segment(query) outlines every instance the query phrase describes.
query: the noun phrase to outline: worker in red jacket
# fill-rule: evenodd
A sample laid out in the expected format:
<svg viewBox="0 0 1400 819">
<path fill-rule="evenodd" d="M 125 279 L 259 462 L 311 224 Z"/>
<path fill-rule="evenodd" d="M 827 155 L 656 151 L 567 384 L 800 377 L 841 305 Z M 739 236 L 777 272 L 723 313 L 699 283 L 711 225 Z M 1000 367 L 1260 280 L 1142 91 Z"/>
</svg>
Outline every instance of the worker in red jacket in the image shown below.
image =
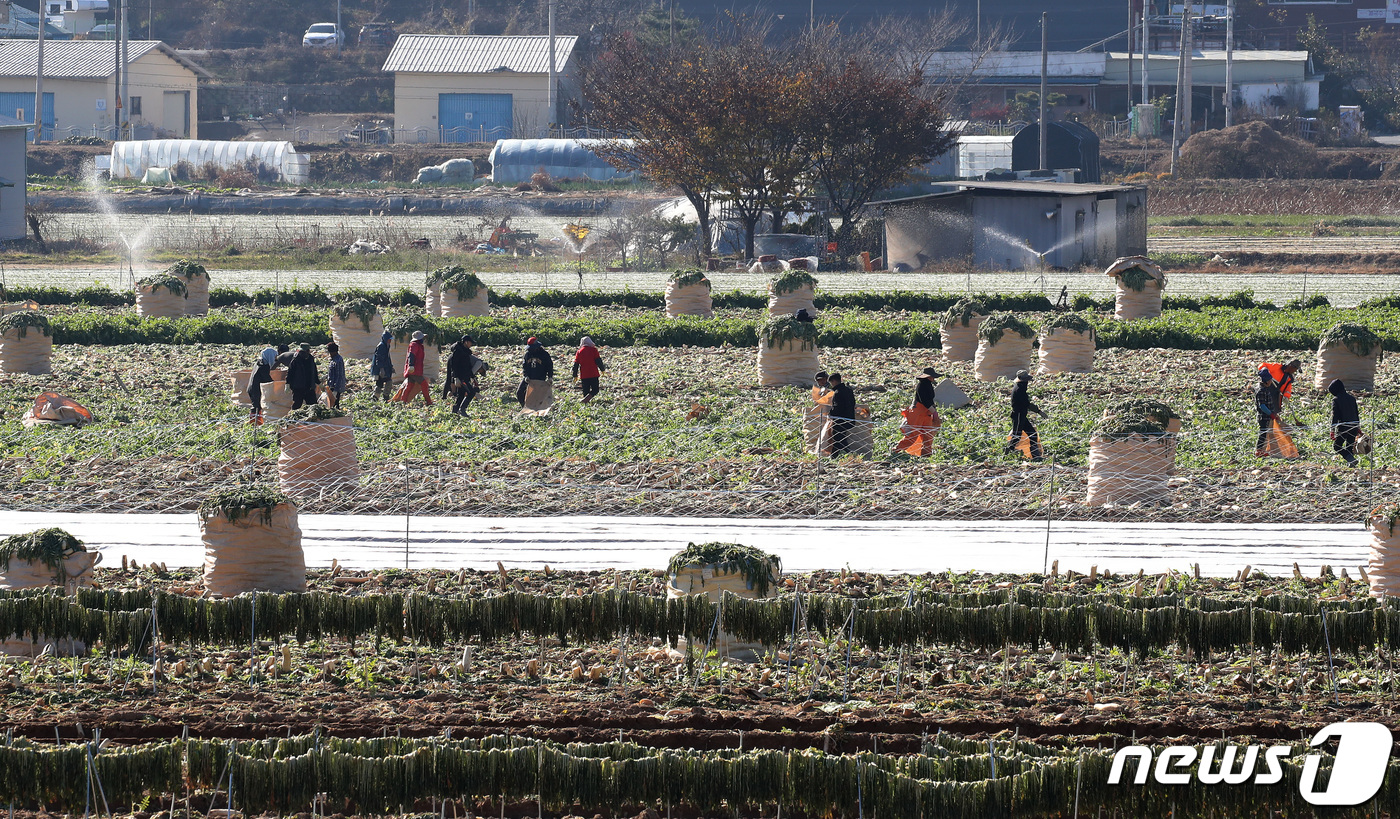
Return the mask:
<svg viewBox="0 0 1400 819">
<path fill-rule="evenodd" d="M 426 356 L 424 341 L 425 337 L 423 331 L 414 331 L 405 360 L 404 373 L 404 383 L 395 398 L 405 403 L 411 403 L 416 393 L 422 393 L 426 406 L 432 406 L 432 401 L 424 371 Z"/>
<path fill-rule="evenodd" d="M 599 394 L 600 389 L 599 385 L 600 373 L 608 368 L 603 361 L 595 343 L 590 337 L 584 336 L 581 340 L 581 345 L 576 353 L 573 364 L 573 377 L 580 381 L 582 392 L 582 403 L 588 403 Z"/>
<path fill-rule="evenodd" d="M 1285 364 L 1264 362 L 1260 364 L 1259 370 L 1268 372 L 1277 386 L 1281 397 L 1280 405 L 1292 396 L 1292 389 L 1295 375 L 1301 367 L 1301 362 L 1297 359 L 1293 359 Z"/>
</svg>

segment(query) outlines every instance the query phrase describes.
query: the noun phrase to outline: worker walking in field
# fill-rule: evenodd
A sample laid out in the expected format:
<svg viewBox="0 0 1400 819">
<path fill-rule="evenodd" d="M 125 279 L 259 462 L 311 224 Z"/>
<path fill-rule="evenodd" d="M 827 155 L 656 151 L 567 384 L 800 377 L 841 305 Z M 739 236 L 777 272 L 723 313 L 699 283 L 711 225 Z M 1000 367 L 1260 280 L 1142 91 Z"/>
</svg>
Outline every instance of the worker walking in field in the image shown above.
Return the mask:
<svg viewBox="0 0 1400 819">
<path fill-rule="evenodd" d="M 902 411 L 905 420 L 901 427 L 903 438 L 895 447 L 895 452 L 903 452 L 916 457 L 927 457 L 931 455 L 932 439 L 941 424 L 941 420 L 935 407 L 935 381 L 943 375 L 932 368 L 925 368 L 917 380 L 914 398 L 910 408 Z"/>
<path fill-rule="evenodd" d="M 390 401 L 393 395 L 392 380 L 394 369 L 391 357 L 390 342 L 392 335 L 388 330 L 381 334 L 381 339 L 374 352 L 370 367 L 371 375 L 375 379 L 374 398 Z"/>
<path fill-rule="evenodd" d="M 608 369 L 603 361 L 595 343 L 590 337 L 584 336 L 574 358 L 573 367 L 573 378 L 580 381 L 582 393 L 582 403 L 588 403 L 600 393 L 599 385 L 600 373 Z"/>
<path fill-rule="evenodd" d="M 552 381 L 554 374 L 554 367 L 551 355 L 535 337 L 530 337 L 527 341 L 527 346 L 522 365 L 523 378 L 517 391 L 517 400 L 521 407 L 525 407 L 527 389 L 530 381 Z"/>
<path fill-rule="evenodd" d="M 271 371 L 276 367 L 276 349 L 267 346 L 261 353 L 247 384 L 246 392 L 251 403 L 250 424 L 258 425 L 262 424 L 263 420 L 261 397 L 261 384 L 273 382 Z"/>
<path fill-rule="evenodd" d="M 1283 402 L 1291 398 L 1295 376 L 1301 368 L 1301 360 L 1293 359 L 1285 364 L 1264 362 L 1259 365 L 1260 371 L 1267 371 L 1277 386 L 1280 396 L 1280 410 Z"/>
<path fill-rule="evenodd" d="M 412 403 L 414 396 L 421 393 L 426 406 L 430 407 L 433 403 L 425 374 L 426 351 L 424 341 L 426 335 L 419 329 L 413 333 L 404 367 L 404 382 L 395 397 L 404 403 Z"/>
<path fill-rule="evenodd" d="M 831 456 L 834 457 L 851 452 L 851 434 L 856 422 L 856 402 L 853 390 L 845 384 L 841 373 L 834 372 L 829 375 L 828 385 L 832 392 L 832 398 L 830 410 L 831 426 Z"/>
<path fill-rule="evenodd" d="M 287 388 L 291 392 L 293 410 L 317 403 L 316 390 L 320 380 L 317 367 L 309 344 L 302 343 L 288 361 L 286 378 Z"/>
<path fill-rule="evenodd" d="M 480 391 L 478 377 L 489 369 L 485 362 L 471 352 L 474 342 L 471 337 L 463 335 L 452 347 L 447 361 L 443 397 L 454 396 L 453 414 L 465 415 L 467 407 Z"/>
<path fill-rule="evenodd" d="M 342 396 L 347 388 L 344 358 L 339 353 L 339 346 L 334 342 L 330 342 L 326 346 L 330 361 L 327 373 L 327 406 L 334 408 L 338 408 Z"/>
<path fill-rule="evenodd" d="M 1355 398 L 1347 392 L 1343 380 L 1332 380 L 1328 390 L 1332 397 L 1331 420 L 1331 438 L 1334 451 L 1343 457 L 1349 467 L 1357 467 L 1357 443 L 1361 433 L 1358 404 Z"/>
<path fill-rule="evenodd" d="M 1013 429 L 1005 449 L 1007 453 L 1015 452 L 1020 444 L 1022 436 L 1026 437 L 1032 461 L 1043 461 L 1043 452 L 1036 427 L 1030 422 L 1029 414 L 1033 412 L 1043 418 L 1048 418 L 1047 414 L 1031 401 L 1028 394 L 1028 384 L 1033 379 L 1028 371 L 1022 370 L 1017 373 L 1015 386 L 1011 394 L 1011 417 Z"/>
</svg>

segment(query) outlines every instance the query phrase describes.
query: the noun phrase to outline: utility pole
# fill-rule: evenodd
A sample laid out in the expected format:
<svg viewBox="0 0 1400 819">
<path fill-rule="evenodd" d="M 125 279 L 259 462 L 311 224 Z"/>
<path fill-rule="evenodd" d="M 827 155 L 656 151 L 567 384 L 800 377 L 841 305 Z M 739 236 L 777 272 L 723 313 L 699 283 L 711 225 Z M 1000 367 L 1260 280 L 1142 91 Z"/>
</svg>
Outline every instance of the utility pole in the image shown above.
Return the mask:
<svg viewBox="0 0 1400 819">
<path fill-rule="evenodd" d="M 1233 89 L 1233 53 L 1235 4 L 1234 0 L 1227 0 L 1225 85 L 1225 127 L 1230 127 L 1233 123 L 1234 94 Z"/>
<path fill-rule="evenodd" d="M 336 7 L 336 49 L 337 57 L 342 56 L 342 49 L 344 34 L 342 27 L 341 0 L 337 0 Z"/>
<path fill-rule="evenodd" d="M 1142 18 L 1142 39 L 1143 43 L 1141 81 L 1142 86 L 1141 101 L 1145 104 L 1150 102 L 1149 93 L 1149 72 L 1150 34 L 1149 11 L 1150 4 L 1145 3 Z"/>
<path fill-rule="evenodd" d="M 39 11 L 37 49 L 36 91 L 34 114 L 34 144 L 40 144 L 42 140 L 43 110 L 44 50 L 46 20 L 46 5 L 45 0 L 39 0 Z"/>
<path fill-rule="evenodd" d="M 1133 63 L 1136 29 L 1134 22 L 1133 0 L 1127 0 L 1127 102 L 1130 115 L 1133 103 Z"/>
<path fill-rule="evenodd" d="M 129 98 L 129 30 L 130 8 L 129 4 L 123 4 L 119 28 L 122 66 L 120 96 L 118 103 L 119 114 L 121 119 L 121 128 L 120 137 L 124 139 L 130 139 L 130 108 L 127 102 Z"/>
<path fill-rule="evenodd" d="M 549 132 L 548 136 L 552 136 L 553 128 L 556 123 L 557 115 L 556 82 L 557 84 L 555 37 L 555 12 L 557 0 L 548 0 L 548 47 L 549 51 L 548 74 L 548 116 Z"/>
<path fill-rule="evenodd" d="M 1181 144 L 1189 130 L 1189 121 L 1183 133 L 1183 118 L 1189 116 L 1189 102 L 1185 98 L 1186 68 L 1188 61 L 1188 33 L 1190 25 L 1190 5 L 1183 7 L 1179 45 L 1179 53 L 1176 89 L 1176 102 L 1173 126 L 1171 171 L 1174 176 L 1179 157 Z"/>
<path fill-rule="evenodd" d="M 124 70 L 121 50 L 120 23 L 123 6 L 121 0 L 113 0 L 114 46 L 114 57 L 115 63 L 113 93 L 115 105 L 112 115 L 114 130 L 113 140 L 121 139 L 120 130 L 120 120 L 122 105 L 121 86 Z"/>
<path fill-rule="evenodd" d="M 1048 170 L 1048 150 L 1047 141 L 1048 137 L 1047 118 L 1048 107 L 1047 103 L 1048 91 L 1048 12 L 1042 12 L 1041 23 L 1042 32 L 1041 53 L 1041 66 L 1039 100 L 1039 170 Z"/>
</svg>

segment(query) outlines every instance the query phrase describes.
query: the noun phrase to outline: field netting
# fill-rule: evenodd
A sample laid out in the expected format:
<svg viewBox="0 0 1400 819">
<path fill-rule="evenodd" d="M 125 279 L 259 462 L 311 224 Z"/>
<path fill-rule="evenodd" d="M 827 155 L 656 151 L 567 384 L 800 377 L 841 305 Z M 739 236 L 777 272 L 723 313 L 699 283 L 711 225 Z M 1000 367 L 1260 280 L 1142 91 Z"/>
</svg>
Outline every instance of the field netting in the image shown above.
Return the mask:
<svg viewBox="0 0 1400 819">
<path fill-rule="evenodd" d="M 1360 523 L 1368 511 L 1400 491 L 1400 470 L 1393 469 L 1400 437 L 1366 417 L 1361 425 L 1375 439 L 1375 449 L 1350 470 L 1333 454 L 1326 426 L 1290 428 L 1303 457 L 1293 461 L 1256 457 L 1253 426 L 1222 430 L 1194 427 L 1175 435 L 1175 468 L 1171 474 L 1143 474 L 1140 465 L 1095 464 L 1099 476 L 1114 480 L 1112 496 L 1089 505 L 1089 435 L 1041 436 L 1046 458 L 1038 462 L 1003 455 L 1006 431 L 946 434 L 933 441 L 938 461 L 888 455 L 901 436 L 898 421 L 856 422 L 873 441 L 874 458 L 811 456 L 804 449 L 801 417 L 780 425 L 697 425 L 675 430 L 617 426 L 592 429 L 581 443 L 579 430 L 546 417 L 534 425 L 454 431 L 437 428 L 389 430 L 359 426 L 336 438 L 346 450 L 319 453 L 328 462 L 356 461 L 360 478 L 299 482 L 291 491 L 304 515 L 329 513 L 498 516 L 609 515 L 876 520 L 1052 520 L 1148 522 Z M 280 449 L 276 426 L 249 426 L 242 417 L 189 425 L 7 430 L 0 434 L 0 495 L 10 511 L 191 512 L 210 492 L 247 483 L 277 484 Z"/>
</svg>

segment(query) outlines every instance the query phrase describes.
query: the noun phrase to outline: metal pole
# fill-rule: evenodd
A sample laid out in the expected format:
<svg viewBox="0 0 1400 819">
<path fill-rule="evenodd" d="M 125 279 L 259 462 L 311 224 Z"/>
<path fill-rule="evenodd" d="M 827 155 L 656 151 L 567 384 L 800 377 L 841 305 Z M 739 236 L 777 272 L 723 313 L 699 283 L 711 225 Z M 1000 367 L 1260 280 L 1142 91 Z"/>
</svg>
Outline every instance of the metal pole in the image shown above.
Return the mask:
<svg viewBox="0 0 1400 819">
<path fill-rule="evenodd" d="M 1136 27 L 1134 23 L 1133 0 L 1127 0 L 1127 102 L 1128 109 L 1130 116 L 1133 103 L 1133 79 L 1132 75 L 1135 44 Z"/>
<path fill-rule="evenodd" d="M 1233 122 L 1233 49 L 1235 4 L 1234 0 L 1227 0 L 1226 46 L 1225 81 L 1226 88 L 1225 97 L 1225 127 L 1230 127 Z"/>
<path fill-rule="evenodd" d="M 1141 101 L 1145 104 L 1150 102 L 1149 79 L 1148 75 L 1149 69 L 1149 62 L 1148 57 L 1150 50 L 1150 25 L 1148 13 L 1149 6 L 1145 5 L 1142 17 L 1142 40 Z"/>
<path fill-rule="evenodd" d="M 409 569 L 410 551 L 410 532 L 411 518 L 410 495 L 410 466 L 406 461 L 404 465 L 405 482 L 404 486 L 405 490 L 404 495 L 405 517 L 405 569 Z"/>
<path fill-rule="evenodd" d="M 336 9 L 336 38 L 337 50 L 336 48 L 337 57 L 341 56 L 344 36 L 342 25 L 342 21 L 341 0 L 337 0 Z"/>
<path fill-rule="evenodd" d="M 549 50 L 548 91 L 548 122 L 551 134 L 557 118 L 557 107 L 556 90 L 557 76 L 555 42 L 555 18 L 556 0 L 549 0 L 548 7 L 548 46 Z"/>
<path fill-rule="evenodd" d="M 114 31 L 114 72 L 113 93 L 115 108 L 112 113 L 113 125 L 119 128 L 120 120 L 121 96 L 120 92 L 123 67 L 121 51 L 120 34 Z M 119 30 L 121 10 L 121 0 L 113 0 L 113 15 L 114 25 Z M 113 138 L 118 139 L 120 134 L 115 134 Z"/>
<path fill-rule="evenodd" d="M 1050 466 L 1050 472 L 1048 494 L 1047 498 L 1046 531 L 1046 536 L 1044 556 L 1043 574 L 1048 574 L 1049 562 L 1048 556 L 1049 552 L 1051 535 L 1051 526 L 1053 514 L 1054 483 L 1055 475 L 1055 460 L 1052 455 Z"/>
<path fill-rule="evenodd" d="M 1182 137 L 1182 143 L 1191 136 L 1194 111 L 1193 86 L 1194 40 L 1194 25 L 1188 14 L 1184 31 L 1185 46 L 1182 71 L 1183 79 L 1183 99 L 1184 115 Z M 1185 8 L 1189 13 L 1193 7 L 1189 4 Z"/>
<path fill-rule="evenodd" d="M 1183 10 L 1179 43 L 1175 109 L 1172 138 L 1171 171 L 1174 177 L 1182 139 L 1183 95 L 1184 71 L 1186 62 L 1187 32 L 1189 25 L 1189 7 Z"/>
<path fill-rule="evenodd" d="M 122 129 L 120 133 L 121 137 L 130 139 L 130 110 L 127 102 L 129 97 L 129 5 L 124 4 L 122 8 L 119 31 L 121 46 L 121 91 L 118 103 Z"/>
<path fill-rule="evenodd" d="M 1048 170 L 1047 151 L 1047 107 L 1048 85 L 1048 33 L 1047 29 L 1048 13 L 1042 11 L 1041 20 L 1042 35 L 1041 40 L 1041 66 L 1039 100 L 1039 170 Z"/>
<path fill-rule="evenodd" d="M 38 7 L 40 11 L 38 23 L 37 56 L 36 87 L 34 122 L 34 143 L 39 144 L 42 140 L 43 87 L 44 71 L 44 52 L 46 17 L 46 5 L 44 0 L 40 0 Z"/>
</svg>

